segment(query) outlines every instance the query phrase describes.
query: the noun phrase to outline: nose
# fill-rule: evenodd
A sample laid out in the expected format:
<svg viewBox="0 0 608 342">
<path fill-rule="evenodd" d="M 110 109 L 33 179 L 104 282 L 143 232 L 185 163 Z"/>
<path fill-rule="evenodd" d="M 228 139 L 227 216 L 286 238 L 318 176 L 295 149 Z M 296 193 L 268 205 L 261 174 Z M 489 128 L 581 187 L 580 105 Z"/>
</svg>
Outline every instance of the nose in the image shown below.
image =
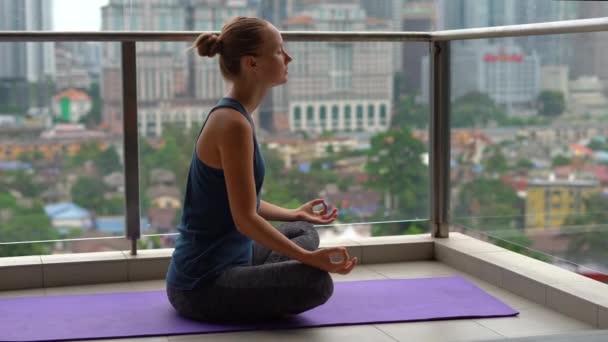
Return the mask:
<svg viewBox="0 0 608 342">
<path fill-rule="evenodd" d="M 285 58 L 285 62 L 286 64 L 290 63 L 293 59 L 287 52 L 284 52 Z"/>
</svg>

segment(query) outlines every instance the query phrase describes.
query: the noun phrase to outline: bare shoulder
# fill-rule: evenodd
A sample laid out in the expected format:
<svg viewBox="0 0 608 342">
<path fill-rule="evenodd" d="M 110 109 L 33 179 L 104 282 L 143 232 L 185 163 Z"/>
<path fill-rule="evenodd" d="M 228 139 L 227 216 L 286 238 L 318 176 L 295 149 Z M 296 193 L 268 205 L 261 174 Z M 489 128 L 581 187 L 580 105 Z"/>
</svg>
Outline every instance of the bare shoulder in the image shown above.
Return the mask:
<svg viewBox="0 0 608 342">
<path fill-rule="evenodd" d="M 209 124 L 213 125 L 214 129 L 212 129 L 218 133 L 227 134 L 234 132 L 243 133 L 247 131 L 251 131 L 251 128 L 247 119 L 238 111 L 232 108 L 220 108 L 215 110 L 215 112 L 209 119 Z"/>
</svg>

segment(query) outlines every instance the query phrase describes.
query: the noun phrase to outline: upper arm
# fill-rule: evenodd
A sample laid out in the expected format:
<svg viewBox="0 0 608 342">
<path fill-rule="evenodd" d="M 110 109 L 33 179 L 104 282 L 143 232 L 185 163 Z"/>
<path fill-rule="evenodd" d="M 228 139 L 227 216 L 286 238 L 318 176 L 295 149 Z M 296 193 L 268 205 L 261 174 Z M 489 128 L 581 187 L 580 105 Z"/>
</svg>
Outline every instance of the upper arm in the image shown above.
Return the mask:
<svg viewBox="0 0 608 342">
<path fill-rule="evenodd" d="M 256 191 L 254 177 L 253 162 L 253 156 L 254 150 L 252 129 L 249 123 L 241 114 L 237 115 L 224 115 L 221 126 L 219 124 L 219 141 L 218 146 L 222 167 L 224 174 L 230 209 L 234 222 L 240 230 L 239 224 L 243 223 L 250 217 L 256 214 Z"/>
</svg>

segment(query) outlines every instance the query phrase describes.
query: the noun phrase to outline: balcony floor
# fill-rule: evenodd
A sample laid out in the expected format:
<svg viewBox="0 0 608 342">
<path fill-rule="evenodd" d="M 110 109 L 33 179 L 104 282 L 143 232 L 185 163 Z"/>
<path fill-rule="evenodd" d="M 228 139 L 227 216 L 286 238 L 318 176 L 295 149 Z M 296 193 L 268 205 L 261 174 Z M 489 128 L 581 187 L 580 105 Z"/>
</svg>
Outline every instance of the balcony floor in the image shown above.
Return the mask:
<svg viewBox="0 0 608 342">
<path fill-rule="evenodd" d="M 397 323 L 285 330 L 173 336 L 130 339 L 120 339 L 115 341 L 147 341 L 154 342 L 185 341 L 249 341 L 253 340 L 268 341 L 335 341 L 339 340 L 362 341 L 486 341 L 510 338 L 562 334 L 571 334 L 576 335 L 584 330 L 591 330 L 592 326 L 554 311 L 448 266 L 438 261 L 407 262 L 361 265 L 357 266 L 353 272 L 347 276 L 333 275 L 335 281 L 345 281 L 375 279 L 415 278 L 436 276 L 461 275 L 467 278 L 492 295 L 497 297 L 520 312 L 518 317 L 482 319 L 471 319 L 427 322 Z M 89 293 L 157 290 L 164 289 L 165 284 L 164 280 L 145 281 L 79 286 L 75 286 L 0 292 L 0 298 L 23 296 L 55 295 Z M 532 341 L 545 340 L 536 338 Z"/>
</svg>

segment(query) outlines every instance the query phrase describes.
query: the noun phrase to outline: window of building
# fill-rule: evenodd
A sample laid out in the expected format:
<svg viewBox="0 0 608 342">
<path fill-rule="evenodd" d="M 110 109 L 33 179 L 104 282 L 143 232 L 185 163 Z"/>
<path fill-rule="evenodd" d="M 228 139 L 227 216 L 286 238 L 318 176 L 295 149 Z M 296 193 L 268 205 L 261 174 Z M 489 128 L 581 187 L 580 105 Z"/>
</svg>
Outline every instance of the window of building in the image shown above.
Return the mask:
<svg viewBox="0 0 608 342">
<path fill-rule="evenodd" d="M 313 106 L 308 106 L 307 109 L 307 116 L 306 114 L 307 120 L 307 126 L 310 127 L 314 127 L 315 125 L 314 114 L 314 110 Z"/>
</svg>

